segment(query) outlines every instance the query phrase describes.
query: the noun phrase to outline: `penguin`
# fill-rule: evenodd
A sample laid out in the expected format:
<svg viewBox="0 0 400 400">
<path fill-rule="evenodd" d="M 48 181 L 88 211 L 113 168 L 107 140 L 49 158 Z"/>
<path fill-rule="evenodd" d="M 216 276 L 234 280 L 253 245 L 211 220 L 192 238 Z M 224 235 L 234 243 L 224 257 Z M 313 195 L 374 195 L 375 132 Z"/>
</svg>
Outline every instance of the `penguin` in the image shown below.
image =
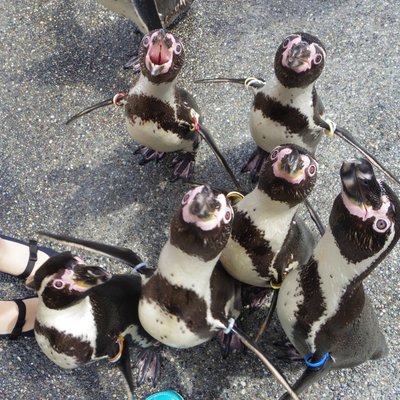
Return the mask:
<svg viewBox="0 0 400 400">
<path fill-rule="evenodd" d="M 233 348 L 238 348 L 240 341 L 256 355 L 291 395 L 293 399 L 298 399 L 286 380 L 264 355 L 251 338 L 237 326 L 236 321 L 241 311 L 241 298 L 240 283 L 229 275 L 218 261 L 222 251 L 228 241 L 232 225 L 233 209 L 225 196 L 216 192 L 207 185 L 201 185 L 191 190 L 184 195 L 180 206 L 173 217 L 170 226 L 170 235 L 159 256 L 158 268 L 152 271 L 147 266 L 142 279 L 142 288 L 138 308 L 138 316 L 141 324 L 148 334 L 159 342 L 174 348 L 185 349 L 205 343 L 215 337 L 219 340 L 224 356 Z M 41 232 L 40 236 L 46 236 L 68 244 L 110 256 L 130 265 L 138 259 L 132 250 L 86 240 Z"/>
<path fill-rule="evenodd" d="M 112 275 L 101 267 L 85 265 L 80 258 L 69 253 L 62 253 L 48 259 L 36 272 L 33 280 L 27 285 L 38 292 L 39 301 L 34 329 L 36 339 L 39 346 L 49 359 L 62 368 L 71 369 L 84 365 L 92 361 L 107 358 L 112 362 L 118 362 L 129 388 L 129 399 L 134 389 L 130 363 L 129 342 L 124 339 L 128 336 L 134 344 L 144 348 L 139 357 L 138 362 L 139 370 L 138 385 L 148 379 L 155 385 L 159 374 L 159 359 L 152 347 L 156 342 L 142 327 L 138 318 L 138 303 L 141 292 L 141 279 L 139 275 Z"/>
<path fill-rule="evenodd" d="M 68 120 L 67 124 L 84 115 L 98 108 L 112 104 L 124 107 L 127 129 L 131 136 L 140 146 L 136 153 L 142 156 L 140 164 L 160 160 L 166 153 L 175 152 L 180 152 L 173 160 L 173 170 L 171 181 L 181 178 L 186 180 L 192 175 L 194 167 L 196 154 L 200 143 L 200 138 L 205 139 L 220 162 L 228 172 L 236 186 L 241 187 L 229 166 L 205 128 L 201 125 L 200 110 L 192 95 L 184 89 L 177 86 L 177 77 L 184 63 L 184 45 L 178 37 L 163 29 L 159 29 L 151 32 L 143 37 L 139 50 L 140 73 L 136 78 L 128 93 L 119 93 L 112 98 L 85 109 Z"/>
<path fill-rule="evenodd" d="M 333 369 L 350 368 L 370 360 L 375 360 L 385 356 L 387 352 L 386 340 L 379 326 L 377 317 L 363 287 L 363 281 L 384 259 L 391 251 L 400 238 L 400 201 L 388 185 L 376 179 L 372 166 L 366 159 L 351 159 L 343 163 L 340 172 L 342 187 L 341 192 L 334 201 L 329 220 L 329 225 L 324 235 L 318 243 L 310 260 L 304 266 L 291 270 L 283 282 L 278 297 L 277 312 L 280 323 L 290 341 L 306 362 L 307 368 L 294 385 L 295 392 L 300 393 Z"/>
<path fill-rule="evenodd" d="M 274 62 L 274 76 L 270 81 L 254 78 L 216 78 L 195 80 L 197 83 L 230 82 L 244 84 L 254 92 L 254 98 L 249 117 L 250 132 L 258 147 L 243 168 L 242 172 L 250 171 L 253 182 L 257 181 L 263 163 L 267 156 L 275 147 L 284 143 L 293 143 L 306 149 L 311 155 L 315 155 L 317 147 L 326 131 L 330 134 L 335 134 L 355 148 L 384 173 L 398 184 L 399 180 L 383 167 L 380 162 L 356 141 L 349 131 L 334 124 L 325 118 L 325 112 L 323 104 L 317 93 L 315 85 L 324 68 L 326 59 L 326 50 L 324 44 L 316 37 L 306 32 L 296 32 L 286 37 L 277 49 Z"/>
<path fill-rule="evenodd" d="M 302 220 L 297 215 L 298 208 L 311 192 L 316 182 L 318 165 L 314 158 L 309 155 L 306 150 L 294 145 L 282 145 L 273 149 L 263 167 L 258 184 L 254 190 L 248 194 L 233 207 L 235 215 L 231 236 L 221 255 L 220 259 L 225 270 L 236 279 L 246 284 L 261 287 L 269 287 L 271 283 L 275 286 L 279 285 L 290 268 L 302 265 L 310 258 L 315 244 L 313 235 Z"/>
<path fill-rule="evenodd" d="M 192 4 L 193 0 L 145 0 L 98 0 L 98 2 L 107 8 L 133 21 L 139 30 L 144 34 L 155 29 L 166 28 L 173 24 L 180 16 L 186 12 Z"/>
<path fill-rule="evenodd" d="M 233 219 L 233 210 L 223 194 L 216 194 L 207 184 L 195 188 L 184 195 L 181 206 L 175 214 L 170 225 L 170 237 L 161 252 L 155 273 L 148 278 L 143 279 L 142 295 L 139 304 L 139 319 L 148 333 L 162 343 L 175 348 L 188 348 L 204 343 L 226 328 L 226 322 L 231 317 L 236 318 L 240 313 L 240 297 L 239 286 L 224 270 L 218 262 L 219 257 L 229 238 Z"/>
</svg>

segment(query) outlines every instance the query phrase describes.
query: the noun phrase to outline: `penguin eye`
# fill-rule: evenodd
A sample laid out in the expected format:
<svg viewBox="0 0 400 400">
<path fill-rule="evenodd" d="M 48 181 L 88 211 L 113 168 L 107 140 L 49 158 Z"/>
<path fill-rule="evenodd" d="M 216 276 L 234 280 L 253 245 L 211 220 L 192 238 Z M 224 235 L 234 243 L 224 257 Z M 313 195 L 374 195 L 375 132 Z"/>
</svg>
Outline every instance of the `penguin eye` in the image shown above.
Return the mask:
<svg viewBox="0 0 400 400">
<path fill-rule="evenodd" d="M 224 219 L 224 223 L 229 223 L 231 221 L 232 217 L 232 210 L 226 210 L 225 212 Z"/>
<path fill-rule="evenodd" d="M 187 193 L 187 195 L 186 193 L 182 199 L 182 205 L 188 204 L 187 203 L 190 197 L 190 193 Z"/>
<path fill-rule="evenodd" d="M 150 42 L 150 37 L 151 36 L 147 35 L 143 38 L 142 42 L 143 46 L 147 48 L 149 46 Z"/>
<path fill-rule="evenodd" d="M 270 159 L 271 157 L 271 160 L 275 160 L 277 157 L 279 153 L 279 151 L 280 150 L 276 149 L 271 153 Z"/>
<path fill-rule="evenodd" d="M 53 283 L 53 287 L 57 289 L 63 289 L 65 287 L 65 283 L 60 279 L 55 279 Z"/>
<path fill-rule="evenodd" d="M 390 221 L 389 221 L 385 219 L 376 219 L 373 225 L 373 229 L 378 232 L 381 233 L 383 233 L 387 231 L 390 226 Z"/>
<path fill-rule="evenodd" d="M 176 45 L 174 49 L 174 53 L 177 55 L 181 54 L 183 47 L 180 43 L 176 43 Z"/>
<path fill-rule="evenodd" d="M 311 175 L 311 177 L 315 175 L 317 171 L 317 167 L 316 166 L 312 164 L 312 166 L 311 164 L 308 168 L 308 173 L 310 177 Z"/>
<path fill-rule="evenodd" d="M 319 64 L 321 63 L 323 58 L 321 54 L 316 54 L 316 55 L 313 61 L 314 61 L 314 64 Z"/>
<path fill-rule="evenodd" d="M 290 42 L 290 39 L 288 38 L 286 38 L 283 43 L 283 48 L 287 48 Z"/>
</svg>

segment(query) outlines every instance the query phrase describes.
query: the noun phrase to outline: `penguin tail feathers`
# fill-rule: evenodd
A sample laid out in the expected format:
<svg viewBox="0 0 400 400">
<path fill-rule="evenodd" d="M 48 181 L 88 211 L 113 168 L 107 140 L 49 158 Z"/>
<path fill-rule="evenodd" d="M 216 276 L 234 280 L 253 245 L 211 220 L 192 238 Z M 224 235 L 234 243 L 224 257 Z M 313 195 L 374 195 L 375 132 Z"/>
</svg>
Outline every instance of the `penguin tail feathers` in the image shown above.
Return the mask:
<svg viewBox="0 0 400 400">
<path fill-rule="evenodd" d="M 109 257 L 114 258 L 130 266 L 137 266 L 143 263 L 142 259 L 135 253 L 131 250 L 127 248 L 109 245 L 89 240 L 81 239 L 66 235 L 55 234 L 43 231 L 39 231 L 38 234 L 39 236 L 44 237 L 55 240 L 66 245 L 76 248 L 87 250 L 97 254 L 104 255 Z"/>
</svg>

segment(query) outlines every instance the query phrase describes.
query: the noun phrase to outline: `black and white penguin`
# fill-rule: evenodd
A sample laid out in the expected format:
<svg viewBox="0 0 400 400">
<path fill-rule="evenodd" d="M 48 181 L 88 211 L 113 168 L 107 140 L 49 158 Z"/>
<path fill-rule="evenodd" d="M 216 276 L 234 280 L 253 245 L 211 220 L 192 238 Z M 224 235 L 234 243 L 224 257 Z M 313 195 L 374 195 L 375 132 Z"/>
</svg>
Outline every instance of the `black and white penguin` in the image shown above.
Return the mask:
<svg viewBox="0 0 400 400">
<path fill-rule="evenodd" d="M 330 216 L 328 229 L 315 248 L 313 255 L 307 264 L 290 272 L 284 280 L 278 297 L 277 310 L 280 323 L 291 342 L 300 354 L 305 357 L 307 368 L 293 387 L 298 394 L 333 369 L 354 367 L 368 360 L 374 360 L 384 356 L 387 352 L 386 341 L 379 327 L 377 318 L 371 304 L 364 291 L 363 281 L 372 271 L 391 251 L 400 237 L 400 202 L 389 186 L 375 178 L 371 164 L 366 159 L 354 159 L 343 163 L 341 170 L 342 191 L 335 199 Z"/>
<path fill-rule="evenodd" d="M 217 158 L 230 175 L 235 185 L 240 186 L 229 166 L 205 128 L 200 125 L 200 110 L 192 95 L 184 89 L 177 86 L 177 77 L 184 63 L 184 46 L 178 37 L 163 29 L 159 29 L 151 32 L 143 37 L 139 50 L 140 73 L 136 78 L 128 93 L 120 93 L 109 99 L 88 108 L 69 119 L 68 123 L 98 108 L 112 104 L 124 106 L 125 112 L 127 129 L 133 139 L 142 146 L 136 151 L 142 155 L 140 165 L 153 160 L 158 161 L 163 157 L 165 153 L 179 152 L 172 162 L 173 166 L 172 180 L 189 178 L 193 171 L 196 153 L 202 137 L 207 143 L 211 147 Z"/>
<path fill-rule="evenodd" d="M 233 215 L 233 210 L 223 194 L 215 194 L 210 187 L 202 185 L 189 191 L 182 199 L 182 205 L 173 217 L 170 227 L 170 236 L 159 257 L 158 267 L 153 275 L 143 279 L 142 295 L 139 305 L 139 317 L 142 324 L 149 334 L 166 345 L 177 348 L 193 347 L 209 340 L 222 330 L 226 329 L 228 319 L 232 317 L 236 318 L 240 312 L 239 286 L 224 270 L 218 262 L 220 255 L 228 240 L 231 230 Z"/>
<path fill-rule="evenodd" d="M 295 215 L 300 205 L 311 192 L 316 182 L 318 165 L 316 161 L 303 149 L 295 145 L 284 145 L 274 148 L 264 164 L 257 187 L 234 206 L 235 215 L 231 236 L 221 255 L 220 259 L 224 267 L 230 275 L 242 282 L 253 286 L 266 287 L 272 283 L 278 286 L 290 268 L 304 264 L 311 257 L 314 246 L 314 237 L 303 221 Z"/>
<path fill-rule="evenodd" d="M 87 266 L 77 257 L 69 253 L 62 253 L 50 258 L 39 268 L 29 286 L 37 291 L 39 299 L 34 331 L 36 339 L 42 351 L 58 366 L 69 369 L 81 366 L 91 361 L 109 357 L 110 362 L 118 362 L 129 387 L 130 398 L 133 391 L 132 373 L 130 363 L 129 344 L 125 337 L 129 336 L 136 345 L 146 348 L 140 353 L 138 384 L 149 378 L 155 384 L 159 374 L 159 364 L 158 355 L 150 348 L 156 342 L 141 326 L 138 316 L 138 303 L 141 292 L 141 279 L 139 275 L 112 275 L 102 268 L 94 266 Z"/>
<path fill-rule="evenodd" d="M 173 24 L 175 20 L 188 10 L 193 0 L 117 0 L 98 0 L 98 2 L 112 11 L 117 13 L 133 21 L 140 31 L 145 34 L 152 30 L 160 28 L 166 28 Z"/>
<path fill-rule="evenodd" d="M 276 52 L 274 63 L 274 76 L 269 82 L 255 78 L 240 79 L 228 78 L 197 79 L 197 83 L 216 82 L 231 82 L 243 84 L 252 89 L 254 93 L 254 98 L 250 113 L 250 132 L 258 147 L 241 171 L 251 171 L 253 182 L 257 180 L 263 163 L 268 154 L 277 146 L 286 143 L 293 143 L 306 149 L 311 155 L 315 155 L 318 144 L 325 133 L 335 134 L 352 146 L 390 178 L 399 184 L 399 180 L 383 167 L 379 161 L 357 142 L 350 132 L 325 119 L 323 104 L 317 93 L 315 84 L 324 69 L 326 57 L 326 49 L 318 38 L 308 33 L 299 32 L 288 35 L 282 42 Z"/>
</svg>

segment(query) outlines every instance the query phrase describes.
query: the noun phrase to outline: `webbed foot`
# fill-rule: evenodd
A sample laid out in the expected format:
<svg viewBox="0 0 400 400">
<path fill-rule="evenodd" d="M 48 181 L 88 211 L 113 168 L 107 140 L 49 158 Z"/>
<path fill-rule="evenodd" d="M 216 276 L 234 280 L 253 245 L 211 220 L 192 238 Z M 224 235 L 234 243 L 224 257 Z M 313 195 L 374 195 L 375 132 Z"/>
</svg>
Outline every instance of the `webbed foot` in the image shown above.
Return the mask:
<svg viewBox="0 0 400 400">
<path fill-rule="evenodd" d="M 140 161 L 139 160 L 139 165 L 143 165 L 149 162 L 154 161 L 158 162 L 165 154 L 164 152 L 159 152 L 152 149 L 148 147 L 141 145 L 140 146 L 137 150 L 136 150 L 134 154 L 141 154 L 142 157 Z"/>
<path fill-rule="evenodd" d="M 220 331 L 217 335 L 216 338 L 220 346 L 221 350 L 222 357 L 225 358 L 234 350 L 238 350 L 244 353 L 245 352 L 245 348 L 239 337 L 234 333 L 232 332 L 225 334 L 224 331 Z"/>
<path fill-rule="evenodd" d="M 278 350 L 277 357 L 279 359 L 286 361 L 303 361 L 304 359 L 289 340 L 287 339 L 281 341 L 275 342 L 273 343 L 274 347 Z"/>
<path fill-rule="evenodd" d="M 253 152 L 248 161 L 242 168 L 241 171 L 242 173 L 246 172 L 250 172 L 251 176 L 252 182 L 257 182 L 259 178 L 260 172 L 263 164 L 268 155 L 268 153 L 264 150 L 259 147 L 257 147 L 257 149 Z"/>
<path fill-rule="evenodd" d="M 250 313 L 258 310 L 265 304 L 269 292 L 266 288 L 247 285 L 242 285 L 242 301 L 244 305 L 250 309 Z"/>
<path fill-rule="evenodd" d="M 180 153 L 173 159 L 172 164 L 173 172 L 170 178 L 170 182 L 176 181 L 178 179 L 188 180 L 193 173 L 195 162 L 195 153 L 184 153 Z"/>
<path fill-rule="evenodd" d="M 146 381 L 149 381 L 154 388 L 158 381 L 160 373 L 160 358 L 158 350 L 154 346 L 143 349 L 139 353 L 135 365 L 139 370 L 137 380 L 137 384 L 138 386 L 142 384 Z"/>
<path fill-rule="evenodd" d="M 134 54 L 136 55 L 131 56 L 124 66 L 124 69 L 129 69 L 133 70 L 134 75 L 135 74 L 140 72 L 141 70 L 140 63 L 140 59 L 138 54 Z"/>
</svg>

